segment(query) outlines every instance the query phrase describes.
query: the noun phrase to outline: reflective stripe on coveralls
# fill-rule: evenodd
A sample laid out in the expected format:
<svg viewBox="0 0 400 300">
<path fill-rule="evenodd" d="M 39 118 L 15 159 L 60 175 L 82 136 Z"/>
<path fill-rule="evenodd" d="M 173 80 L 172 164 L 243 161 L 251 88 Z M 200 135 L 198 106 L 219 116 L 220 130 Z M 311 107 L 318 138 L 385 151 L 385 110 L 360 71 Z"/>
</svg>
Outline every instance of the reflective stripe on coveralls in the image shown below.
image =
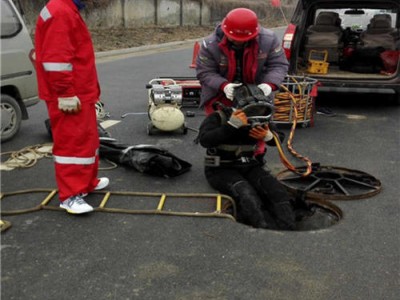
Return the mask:
<svg viewBox="0 0 400 300">
<path fill-rule="evenodd" d="M 74 164 L 89 165 L 95 163 L 96 157 L 97 155 L 98 157 L 98 148 L 96 151 L 96 156 L 84 158 L 85 157 L 69 157 L 53 155 L 54 160 L 56 163 L 63 164 Z"/>
<path fill-rule="evenodd" d="M 42 21 L 46 21 L 52 17 L 52 16 L 48 9 L 46 8 L 48 7 L 44 7 L 41 11 L 40 13 L 40 17 L 44 20 Z"/>
<path fill-rule="evenodd" d="M 43 62 L 43 66 L 46 72 L 47 71 L 72 71 L 73 69 L 73 67 L 71 63 L 57 63 Z"/>
</svg>

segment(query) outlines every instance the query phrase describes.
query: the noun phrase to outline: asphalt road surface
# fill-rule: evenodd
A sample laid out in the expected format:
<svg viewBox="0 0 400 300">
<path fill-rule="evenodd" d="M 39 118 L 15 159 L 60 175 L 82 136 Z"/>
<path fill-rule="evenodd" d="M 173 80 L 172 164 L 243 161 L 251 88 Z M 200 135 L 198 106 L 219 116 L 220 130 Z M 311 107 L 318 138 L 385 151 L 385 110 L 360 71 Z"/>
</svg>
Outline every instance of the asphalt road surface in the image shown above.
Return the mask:
<svg viewBox="0 0 400 300">
<path fill-rule="evenodd" d="M 381 96 L 327 95 L 317 98 L 317 105 L 330 107 L 337 115 L 333 117 L 315 115 L 315 126 L 295 130 L 294 149 L 325 166 L 333 166 L 366 172 L 381 181 L 382 187 L 380 194 L 365 199 L 332 201 L 343 213 L 343 217 L 337 224 L 324 229 L 290 232 L 255 229 L 225 218 L 208 218 L 95 212 L 85 216 L 72 216 L 62 211 L 44 210 L 10 216 L 2 216 L 2 220 L 11 221 L 11 227 L 1 234 L 1 295 L 3 299 L 229 299 L 386 299 L 398 299 L 399 291 L 400 250 L 399 185 L 400 108 Z M 123 165 L 113 169 L 103 160 L 100 175 L 111 178 L 110 192 L 215 193 L 204 178 L 202 163 L 204 150 L 194 142 L 197 128 L 205 115 L 196 108 L 184 108 L 195 113 L 195 117 L 187 117 L 188 133 L 147 135 L 146 128 L 148 121 L 146 83 L 159 76 L 168 77 L 194 76 L 194 71 L 188 67 L 192 58 L 192 43 L 172 46 L 166 51 L 151 49 L 117 57 L 99 59 L 98 69 L 105 108 L 116 123 L 107 129 L 115 140 L 128 145 L 147 144 L 160 146 L 193 164 L 189 172 L 175 178 L 166 179 L 143 174 Z M 56 189 L 52 160 L 42 157 L 33 167 L 1 172 L 1 188 L 3 193 L 32 189 Z M 43 122 L 47 117 L 45 105 L 41 103 L 29 109 L 30 119 L 24 122 L 19 135 L 13 140 L 2 145 L 2 152 L 16 151 L 28 146 L 51 142 Z M 45 196 L 41 194 L 23 194 L 2 199 L 2 210 L 25 209 L 39 204 Z M 133 200 L 127 197 L 118 197 L 110 199 L 113 207 L 154 209 L 158 202 L 143 196 Z M 213 211 L 214 199 L 209 199 L 205 202 L 182 199 L 166 202 L 166 210 L 177 208 L 187 211 L 202 209 Z M 268 166 L 275 174 L 284 169 L 276 149 L 270 148 L 268 155 Z M 97 194 L 88 196 L 88 202 L 97 207 L 102 199 Z M 47 205 L 57 208 L 57 198 Z M 287 135 L 290 128 L 281 128 Z"/>
</svg>

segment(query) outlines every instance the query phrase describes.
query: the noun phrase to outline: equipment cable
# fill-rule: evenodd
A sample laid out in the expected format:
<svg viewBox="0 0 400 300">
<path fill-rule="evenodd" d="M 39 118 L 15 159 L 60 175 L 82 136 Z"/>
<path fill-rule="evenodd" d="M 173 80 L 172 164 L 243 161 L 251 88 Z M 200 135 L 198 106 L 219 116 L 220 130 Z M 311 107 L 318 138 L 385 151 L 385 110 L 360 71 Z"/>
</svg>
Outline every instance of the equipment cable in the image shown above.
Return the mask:
<svg viewBox="0 0 400 300">
<path fill-rule="evenodd" d="M 285 97 L 289 97 L 291 101 L 293 109 L 293 120 L 287 144 L 287 148 L 293 156 L 305 162 L 307 166 L 306 171 L 302 173 L 288 160 L 284 153 L 279 137 L 277 133 L 273 132 L 274 139 L 277 146 L 280 157 L 281 162 L 285 165 L 286 168 L 295 173 L 301 175 L 299 176 L 306 177 L 312 173 L 312 163 L 310 159 L 302 155 L 295 151 L 292 145 L 295 131 L 297 125 L 298 115 L 298 100 L 303 98 L 303 90 L 300 84 L 296 80 L 295 78 L 291 78 L 297 83 L 299 94 L 295 94 L 289 90 L 286 86 L 282 85 L 280 86 L 286 93 L 278 93 L 278 98 L 280 94 L 280 100 L 283 99 L 282 94 Z M 275 115 L 274 118 L 275 121 Z"/>
</svg>

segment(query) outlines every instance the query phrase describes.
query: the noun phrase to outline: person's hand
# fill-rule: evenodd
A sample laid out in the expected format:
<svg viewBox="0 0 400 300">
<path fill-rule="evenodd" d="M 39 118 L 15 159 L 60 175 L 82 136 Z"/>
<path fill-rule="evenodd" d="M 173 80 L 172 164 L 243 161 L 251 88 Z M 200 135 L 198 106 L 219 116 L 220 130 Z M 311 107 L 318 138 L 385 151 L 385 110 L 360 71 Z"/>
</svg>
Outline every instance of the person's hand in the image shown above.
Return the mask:
<svg viewBox="0 0 400 300">
<path fill-rule="evenodd" d="M 81 109 L 81 103 L 78 97 L 76 96 L 72 96 L 74 97 L 59 97 L 58 100 L 58 107 L 62 112 L 67 113 L 76 113 L 80 111 Z"/>
<path fill-rule="evenodd" d="M 269 96 L 271 94 L 272 90 L 271 86 L 265 83 L 263 83 L 256 86 L 263 92 L 265 96 Z"/>
<path fill-rule="evenodd" d="M 269 129 L 268 125 L 264 125 L 264 126 L 257 125 L 249 131 L 249 136 L 257 140 L 259 140 L 270 141 L 273 137 L 273 135 Z"/>
<path fill-rule="evenodd" d="M 226 96 L 226 98 L 232 101 L 233 101 L 234 97 L 234 89 L 237 87 L 242 85 L 242 83 L 230 83 L 226 85 L 223 90 Z"/>
<path fill-rule="evenodd" d="M 239 110 L 234 111 L 231 116 L 228 122 L 230 125 L 236 128 L 239 128 L 248 125 L 248 120 L 246 115 L 243 111 L 238 109 Z"/>
</svg>

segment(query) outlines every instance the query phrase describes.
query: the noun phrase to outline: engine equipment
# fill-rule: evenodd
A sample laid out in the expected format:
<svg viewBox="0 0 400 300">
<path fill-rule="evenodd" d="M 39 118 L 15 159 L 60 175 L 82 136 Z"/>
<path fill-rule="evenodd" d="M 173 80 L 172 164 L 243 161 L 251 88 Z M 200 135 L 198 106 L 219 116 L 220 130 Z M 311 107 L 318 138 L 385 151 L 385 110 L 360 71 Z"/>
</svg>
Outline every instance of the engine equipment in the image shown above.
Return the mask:
<svg viewBox="0 0 400 300">
<path fill-rule="evenodd" d="M 148 114 L 150 121 L 147 126 L 147 132 L 150 136 L 158 130 L 166 132 L 171 132 L 180 129 L 184 135 L 188 130 L 185 123 L 185 117 L 181 110 L 183 94 L 182 86 L 178 85 L 173 79 L 164 78 L 162 79 L 153 79 L 145 86 L 148 90 L 149 98 Z"/>
</svg>

